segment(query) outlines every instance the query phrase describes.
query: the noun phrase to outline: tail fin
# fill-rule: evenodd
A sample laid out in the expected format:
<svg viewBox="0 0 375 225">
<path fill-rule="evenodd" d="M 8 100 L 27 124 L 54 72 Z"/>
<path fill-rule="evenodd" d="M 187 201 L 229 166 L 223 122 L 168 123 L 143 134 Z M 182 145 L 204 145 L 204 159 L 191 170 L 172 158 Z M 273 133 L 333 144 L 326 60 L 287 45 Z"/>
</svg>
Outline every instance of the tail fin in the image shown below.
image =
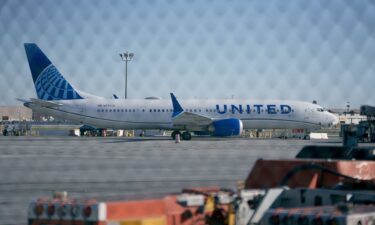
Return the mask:
<svg viewBox="0 0 375 225">
<path fill-rule="evenodd" d="M 32 43 L 25 43 L 24 45 L 30 69 L 34 83 L 38 98 L 45 100 L 64 100 L 79 99 L 83 99 L 80 95 L 69 83 L 61 74 L 36 44 Z"/>
</svg>

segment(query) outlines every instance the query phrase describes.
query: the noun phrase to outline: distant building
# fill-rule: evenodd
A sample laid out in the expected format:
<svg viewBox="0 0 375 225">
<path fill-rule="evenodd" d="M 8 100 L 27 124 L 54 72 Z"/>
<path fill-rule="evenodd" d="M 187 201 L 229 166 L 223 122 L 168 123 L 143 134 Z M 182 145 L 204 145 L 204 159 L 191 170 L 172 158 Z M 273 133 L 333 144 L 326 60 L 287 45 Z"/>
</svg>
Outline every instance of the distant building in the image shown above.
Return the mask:
<svg viewBox="0 0 375 225">
<path fill-rule="evenodd" d="M 0 121 L 25 121 L 23 120 L 28 121 L 32 120 L 32 110 L 22 105 L 18 105 L 20 106 L 0 106 Z"/>
<path fill-rule="evenodd" d="M 360 110 L 358 109 L 353 109 L 349 111 L 346 109 L 329 109 L 339 117 L 339 119 L 340 124 L 357 124 L 361 121 L 367 120 L 367 117 L 362 115 L 360 115 Z"/>
</svg>

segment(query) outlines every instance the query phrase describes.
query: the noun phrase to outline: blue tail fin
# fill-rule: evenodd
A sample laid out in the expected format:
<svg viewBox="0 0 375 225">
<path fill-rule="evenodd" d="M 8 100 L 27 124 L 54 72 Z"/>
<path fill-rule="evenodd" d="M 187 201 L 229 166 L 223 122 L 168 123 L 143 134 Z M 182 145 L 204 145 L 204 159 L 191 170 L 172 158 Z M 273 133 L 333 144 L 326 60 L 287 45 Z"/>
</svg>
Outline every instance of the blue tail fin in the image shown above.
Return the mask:
<svg viewBox="0 0 375 225">
<path fill-rule="evenodd" d="M 25 43 L 24 45 L 29 64 L 37 95 L 39 99 L 48 100 L 64 100 L 79 99 L 83 99 L 78 93 L 61 74 L 36 44 L 32 43 Z"/>
</svg>

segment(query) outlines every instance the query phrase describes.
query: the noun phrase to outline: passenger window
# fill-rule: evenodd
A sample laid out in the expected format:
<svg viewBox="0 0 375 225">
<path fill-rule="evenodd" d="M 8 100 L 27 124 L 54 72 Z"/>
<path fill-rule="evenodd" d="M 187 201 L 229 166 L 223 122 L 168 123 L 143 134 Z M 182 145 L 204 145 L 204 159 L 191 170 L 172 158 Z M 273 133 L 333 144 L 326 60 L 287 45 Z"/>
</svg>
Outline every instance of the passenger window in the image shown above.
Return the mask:
<svg viewBox="0 0 375 225">
<path fill-rule="evenodd" d="M 166 110 L 162 109 L 162 113 L 163 112 Z"/>
</svg>

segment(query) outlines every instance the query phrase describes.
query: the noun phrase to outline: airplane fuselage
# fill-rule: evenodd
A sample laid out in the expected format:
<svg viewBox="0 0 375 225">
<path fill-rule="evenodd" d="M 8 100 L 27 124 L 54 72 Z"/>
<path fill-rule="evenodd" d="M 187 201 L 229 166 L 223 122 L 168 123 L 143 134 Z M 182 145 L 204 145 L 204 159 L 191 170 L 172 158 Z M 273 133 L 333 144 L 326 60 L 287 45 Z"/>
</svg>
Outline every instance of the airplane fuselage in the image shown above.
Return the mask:
<svg viewBox="0 0 375 225">
<path fill-rule="evenodd" d="M 52 116 L 85 124 L 100 128 L 127 129 L 168 129 L 177 130 L 182 129 L 194 131 L 203 131 L 208 130 L 204 127 L 200 126 L 195 127 L 191 124 L 189 127 L 173 124 L 172 117 L 173 111 L 173 107 L 170 100 L 136 100 L 114 99 L 79 99 L 77 100 L 55 100 L 54 103 L 61 103 L 61 106 L 55 107 L 45 107 L 35 104 L 29 102 L 27 106 L 35 110 Z M 190 112 L 217 120 L 231 118 L 235 118 L 241 120 L 243 124 L 243 129 L 294 129 L 298 128 L 310 130 L 318 129 L 322 126 L 329 126 L 332 122 L 332 114 L 325 111 L 318 105 L 305 102 L 295 101 L 269 100 L 240 100 L 236 99 L 220 100 L 203 100 L 180 100 L 180 102 L 186 112 Z"/>
<path fill-rule="evenodd" d="M 25 43 L 24 45 L 37 97 L 26 100 L 22 100 L 27 107 L 51 116 L 77 122 L 99 128 L 128 129 L 167 129 L 174 130 L 171 135 L 174 139 L 180 135 L 183 140 L 191 140 L 191 131 L 204 131 L 214 136 L 239 136 L 244 129 L 289 128 L 287 129 L 299 128 L 310 130 L 318 129 L 322 126 L 329 126 L 338 122 L 334 115 L 324 110 L 320 106 L 305 102 L 277 100 L 250 100 L 228 99 L 203 100 L 199 99 L 178 101 L 174 94 L 170 92 L 171 100 L 149 99 L 136 100 L 120 99 L 105 99 L 85 93 L 74 88 L 63 76 L 36 44 L 32 43 Z"/>
</svg>

